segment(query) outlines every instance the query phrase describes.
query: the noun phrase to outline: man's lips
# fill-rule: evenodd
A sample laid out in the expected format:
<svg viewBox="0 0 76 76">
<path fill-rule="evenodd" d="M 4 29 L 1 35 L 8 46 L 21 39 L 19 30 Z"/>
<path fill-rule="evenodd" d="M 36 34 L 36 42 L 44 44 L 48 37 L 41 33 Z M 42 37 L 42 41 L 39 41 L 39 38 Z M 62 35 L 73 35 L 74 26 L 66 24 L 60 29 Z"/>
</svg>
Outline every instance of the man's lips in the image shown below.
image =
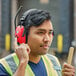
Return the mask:
<svg viewBox="0 0 76 76">
<path fill-rule="evenodd" d="M 48 48 L 51 46 L 47 45 L 42 45 L 39 47 Z"/>
<path fill-rule="evenodd" d="M 49 48 L 49 46 L 48 45 L 44 45 L 43 48 Z"/>
</svg>

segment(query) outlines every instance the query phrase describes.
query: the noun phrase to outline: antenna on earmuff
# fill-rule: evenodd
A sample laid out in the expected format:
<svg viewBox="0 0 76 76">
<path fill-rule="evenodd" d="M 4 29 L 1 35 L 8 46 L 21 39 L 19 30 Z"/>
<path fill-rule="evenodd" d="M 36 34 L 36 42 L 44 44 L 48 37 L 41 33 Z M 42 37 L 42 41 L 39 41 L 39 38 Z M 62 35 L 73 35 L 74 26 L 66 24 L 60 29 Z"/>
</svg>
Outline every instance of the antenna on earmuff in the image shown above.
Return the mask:
<svg viewBox="0 0 76 76">
<path fill-rule="evenodd" d="M 16 23 L 16 19 L 18 15 L 18 14 L 22 8 L 24 6 L 20 6 L 17 12 L 14 20 L 15 28 L 15 30 L 17 26 Z"/>
</svg>

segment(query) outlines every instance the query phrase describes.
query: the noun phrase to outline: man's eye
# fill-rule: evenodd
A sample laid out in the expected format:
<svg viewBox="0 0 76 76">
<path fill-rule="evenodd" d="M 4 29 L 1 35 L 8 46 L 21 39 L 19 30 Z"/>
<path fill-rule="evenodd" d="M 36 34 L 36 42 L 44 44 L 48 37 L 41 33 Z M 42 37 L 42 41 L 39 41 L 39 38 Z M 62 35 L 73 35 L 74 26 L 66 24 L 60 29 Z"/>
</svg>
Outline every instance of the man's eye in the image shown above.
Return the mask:
<svg viewBox="0 0 76 76">
<path fill-rule="evenodd" d="M 52 31 L 50 31 L 49 34 L 52 34 Z"/>
<path fill-rule="evenodd" d="M 43 34 L 45 32 L 38 32 L 38 34 Z"/>
<path fill-rule="evenodd" d="M 50 31 L 49 34 L 54 35 L 54 31 Z"/>
</svg>

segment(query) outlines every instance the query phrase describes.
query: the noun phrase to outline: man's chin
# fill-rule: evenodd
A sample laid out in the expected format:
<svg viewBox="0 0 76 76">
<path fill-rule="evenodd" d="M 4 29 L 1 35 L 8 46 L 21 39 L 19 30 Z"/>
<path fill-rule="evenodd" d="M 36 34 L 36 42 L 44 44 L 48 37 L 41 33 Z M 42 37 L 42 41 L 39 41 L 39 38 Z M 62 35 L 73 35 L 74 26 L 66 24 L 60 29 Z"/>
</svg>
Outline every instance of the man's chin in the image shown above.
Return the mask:
<svg viewBox="0 0 76 76">
<path fill-rule="evenodd" d="M 48 53 L 48 51 L 40 53 L 40 55 L 44 55 Z"/>
</svg>

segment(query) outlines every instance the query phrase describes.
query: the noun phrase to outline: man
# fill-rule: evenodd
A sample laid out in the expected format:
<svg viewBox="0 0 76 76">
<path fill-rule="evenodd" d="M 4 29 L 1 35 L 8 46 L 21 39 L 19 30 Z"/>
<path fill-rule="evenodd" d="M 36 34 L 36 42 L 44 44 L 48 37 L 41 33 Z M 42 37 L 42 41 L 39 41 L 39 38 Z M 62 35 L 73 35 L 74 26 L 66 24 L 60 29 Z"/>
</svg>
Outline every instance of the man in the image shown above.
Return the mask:
<svg viewBox="0 0 76 76">
<path fill-rule="evenodd" d="M 1 58 L 0 64 L 1 62 L 0 67 L 0 76 L 74 76 L 75 74 L 75 70 L 73 66 L 68 64 L 65 64 L 64 63 L 62 71 L 59 63 L 59 62 L 56 57 L 51 55 L 47 54 L 49 48 L 52 42 L 54 34 L 54 32 L 51 20 L 49 19 L 51 19 L 50 15 L 47 11 L 35 9 L 31 9 L 27 11 L 23 14 L 23 15 L 20 20 L 19 25 L 23 25 L 24 27 L 24 31 L 26 32 L 24 32 L 26 36 L 27 42 L 26 44 L 24 43 L 18 45 L 17 40 L 17 38 L 15 38 L 14 46 L 15 52 L 15 53 L 8 56 L 2 59 Z"/>
</svg>

